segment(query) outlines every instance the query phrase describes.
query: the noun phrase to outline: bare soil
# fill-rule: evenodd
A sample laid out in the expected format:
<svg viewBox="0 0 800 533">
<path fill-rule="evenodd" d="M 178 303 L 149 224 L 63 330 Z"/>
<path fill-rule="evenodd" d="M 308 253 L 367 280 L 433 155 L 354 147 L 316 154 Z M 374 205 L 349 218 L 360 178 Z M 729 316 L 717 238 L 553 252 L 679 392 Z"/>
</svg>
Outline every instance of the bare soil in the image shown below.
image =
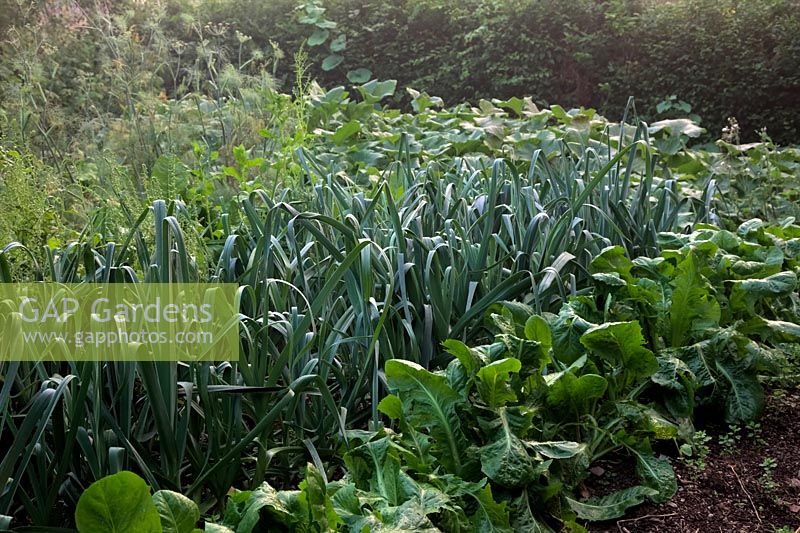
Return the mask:
<svg viewBox="0 0 800 533">
<path fill-rule="evenodd" d="M 791 390 L 774 391 L 769 396 L 766 409 L 758 431 L 740 430 L 740 440 L 723 448 L 719 436 L 730 434 L 729 428 L 711 426 L 705 429 L 713 438 L 709 444 L 710 452 L 705 461 L 705 469 L 693 468 L 678 460 L 673 461 L 678 479 L 678 492 L 671 501 L 659 505 L 648 503 L 629 511 L 625 518 L 617 521 L 590 525 L 590 531 L 599 532 L 632 533 L 640 532 L 677 533 L 773 533 L 777 531 L 800 533 L 800 386 Z M 622 461 L 616 466 L 612 457 L 609 463 L 597 470 L 588 489 L 596 493 L 605 493 L 611 488 L 628 486 L 634 472 L 625 472 Z M 775 466 L 767 476 L 763 465 L 765 459 L 773 459 Z"/>
</svg>

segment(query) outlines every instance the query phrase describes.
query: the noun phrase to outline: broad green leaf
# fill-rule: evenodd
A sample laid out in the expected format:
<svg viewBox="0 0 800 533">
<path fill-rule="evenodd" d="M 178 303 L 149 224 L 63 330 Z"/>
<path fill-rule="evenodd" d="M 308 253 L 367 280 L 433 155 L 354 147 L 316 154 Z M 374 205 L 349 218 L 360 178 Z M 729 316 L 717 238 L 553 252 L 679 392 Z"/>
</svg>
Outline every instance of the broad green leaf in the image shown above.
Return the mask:
<svg viewBox="0 0 800 533">
<path fill-rule="evenodd" d="M 509 517 L 506 503 L 499 504 L 494 500 L 490 486 L 487 485 L 477 492 L 472 494 L 478 505 L 477 509 L 471 518 L 472 525 L 476 533 L 511 533 L 511 528 L 509 522 Z"/>
<path fill-rule="evenodd" d="M 677 491 L 677 478 L 670 462 L 667 458 L 657 458 L 647 445 L 646 449 L 629 448 L 629 451 L 635 455 L 636 459 L 636 473 L 645 485 L 659 492 L 649 498 L 656 503 L 661 503 L 669 500 L 674 496 Z"/>
<path fill-rule="evenodd" d="M 516 395 L 509 385 L 510 375 L 519 372 L 521 368 L 521 363 L 518 359 L 512 358 L 506 358 L 491 363 L 481 368 L 477 373 L 478 382 L 477 389 L 481 397 L 491 409 L 495 409 L 516 400 Z"/>
<path fill-rule="evenodd" d="M 342 144 L 353 135 L 359 132 L 361 127 L 358 121 L 350 121 L 340 126 L 335 132 L 332 137 L 333 142 L 337 144 Z"/>
<path fill-rule="evenodd" d="M 153 494 L 152 498 L 160 517 L 161 525 L 164 533 L 191 533 L 195 528 L 196 524 L 200 518 L 200 511 L 194 501 L 179 493 L 167 490 L 161 490 Z"/>
<path fill-rule="evenodd" d="M 800 325 L 791 322 L 776 320 L 769 320 L 756 316 L 749 320 L 738 330 L 746 335 L 759 334 L 763 340 L 773 342 L 796 342 L 800 341 Z"/>
<path fill-rule="evenodd" d="M 468 347 L 462 342 L 454 339 L 449 339 L 443 342 L 443 346 L 448 353 L 456 357 L 470 377 L 475 376 L 483 363 L 482 359 L 479 354 L 475 350 Z"/>
<path fill-rule="evenodd" d="M 661 352 L 665 354 L 659 357 L 659 370 L 651 376 L 651 381 L 661 388 L 661 397 L 670 414 L 676 418 L 684 418 L 691 417 L 694 410 L 695 400 L 695 390 L 699 383 L 687 364 L 683 361 L 667 352 Z"/>
<path fill-rule="evenodd" d="M 668 119 L 652 123 L 649 128 L 649 133 L 654 134 L 663 130 L 668 130 L 674 135 L 682 134 L 692 138 L 698 137 L 704 133 L 706 129 L 704 129 L 691 120 L 686 118 L 681 118 L 679 119 Z"/>
<path fill-rule="evenodd" d="M 208 522 L 204 522 L 204 531 L 207 533 L 235 533 L 233 529 L 223 525 Z"/>
<path fill-rule="evenodd" d="M 391 441 L 388 437 L 387 437 L 365 443 L 352 451 L 347 461 L 352 465 L 357 465 L 352 460 L 358 456 L 367 463 L 366 469 L 351 469 L 351 473 L 356 478 L 357 486 L 361 478 L 365 477 L 365 472 L 369 472 L 369 488 L 371 492 L 383 498 L 390 506 L 396 506 L 401 504 L 419 491 L 417 485 L 405 472 L 401 471 L 401 465 Z"/>
<path fill-rule="evenodd" d="M 570 364 L 576 360 L 584 353 L 584 349 L 580 339 L 583 334 L 594 325 L 576 312 L 577 303 L 570 302 L 570 304 L 563 306 L 557 317 L 549 321 L 551 326 L 554 357 L 558 360 L 565 363 Z"/>
<path fill-rule="evenodd" d="M 582 443 L 578 443 L 569 441 L 550 441 L 542 442 L 530 441 L 525 444 L 538 453 L 545 457 L 552 459 L 567 459 L 585 451 L 586 445 Z"/>
<path fill-rule="evenodd" d="M 322 65 L 322 69 L 325 71 L 329 71 L 333 69 L 339 65 L 344 59 L 344 57 L 340 55 L 336 54 L 331 54 L 324 58 Z"/>
<path fill-rule="evenodd" d="M 510 501 L 508 509 L 511 521 L 510 525 L 515 532 L 538 533 L 554 533 L 552 529 L 544 522 L 537 519 L 531 506 L 527 491 L 523 490 L 521 494 Z"/>
<path fill-rule="evenodd" d="M 416 363 L 396 359 L 385 362 L 385 373 L 389 387 L 401 398 L 405 409 L 405 416 L 409 424 L 418 429 L 428 429 L 437 449 L 434 453 L 449 472 L 459 473 L 464 465 L 463 454 L 467 447 L 466 439 L 461 428 L 458 410 L 462 403 L 461 397 L 449 386 L 445 377 L 429 372 Z"/>
<path fill-rule="evenodd" d="M 658 491 L 649 487 L 641 486 L 636 486 L 618 491 L 606 496 L 593 498 L 583 501 L 578 501 L 568 497 L 566 499 L 569 506 L 581 519 L 592 521 L 602 521 L 616 519 L 622 517 L 628 508 L 641 504 L 647 498 L 658 495 Z"/>
<path fill-rule="evenodd" d="M 634 378 L 648 377 L 658 370 L 658 362 L 652 352 L 643 347 L 645 341 L 639 323 L 631 320 L 630 322 L 611 322 L 592 327 L 581 336 L 581 342 L 587 349 L 608 361 L 615 367 L 615 372 L 624 373 Z"/>
<path fill-rule="evenodd" d="M 621 278 L 619 274 L 615 273 L 596 273 L 592 275 L 592 279 L 596 281 L 609 287 L 623 287 L 627 285 L 626 281 Z"/>
<path fill-rule="evenodd" d="M 533 315 L 525 322 L 525 334 L 527 339 L 538 342 L 542 345 L 543 352 L 547 353 L 552 349 L 553 341 L 550 326 L 544 318 L 538 315 Z"/>
<path fill-rule="evenodd" d="M 343 521 L 347 525 L 352 527 L 364 520 L 364 513 L 362 509 L 362 503 L 357 494 L 357 489 L 355 485 L 351 483 L 347 483 L 336 490 L 331 497 L 331 504 L 334 510 Z"/>
<path fill-rule="evenodd" d="M 395 91 L 397 82 L 396 80 L 388 80 L 382 81 L 372 80 L 358 87 L 358 89 L 364 99 L 368 103 L 375 103 L 386 97 L 393 95 Z"/>
<path fill-rule="evenodd" d="M 588 374 L 578 377 L 570 371 L 566 371 L 556 380 L 545 380 L 548 384 L 547 399 L 547 405 L 565 411 L 576 418 L 587 412 L 591 403 L 595 400 L 603 397 L 609 383 L 604 377 L 593 374 Z"/>
<path fill-rule="evenodd" d="M 714 365 L 718 371 L 727 381 L 730 386 L 725 406 L 725 421 L 730 424 L 746 423 L 757 419 L 763 410 L 764 404 L 764 391 L 755 374 L 747 372 L 733 364 L 717 360 Z"/>
<path fill-rule="evenodd" d="M 674 286 L 669 310 L 670 314 L 670 340 L 671 346 L 676 347 L 682 346 L 689 334 L 695 331 L 703 331 L 718 325 L 721 313 L 719 305 L 709 292 L 706 282 L 699 272 L 693 254 L 691 253 L 678 265 L 676 277 L 673 282 Z"/>
<path fill-rule="evenodd" d="M 426 515 L 425 510 L 416 499 L 411 499 L 398 506 L 390 506 L 380 508 L 379 515 L 379 520 L 377 524 L 371 524 L 367 531 L 374 531 L 380 533 L 403 532 L 410 532 L 433 533 L 438 531 L 433 525 Z M 365 531 L 363 528 L 359 531 Z"/>
<path fill-rule="evenodd" d="M 321 529 L 321 531 L 336 530 L 341 521 L 333 508 L 331 501 L 327 494 L 326 484 L 322 475 L 312 463 L 308 463 L 306 469 L 304 480 L 299 484 L 300 492 L 298 499 L 301 508 L 307 509 L 307 516 L 308 524 L 313 524 Z"/>
<path fill-rule="evenodd" d="M 628 420 L 630 425 L 634 426 L 638 431 L 650 433 L 655 438 L 661 440 L 667 440 L 672 439 L 678 436 L 678 426 L 674 423 L 668 420 L 655 410 L 650 407 L 641 404 L 635 401 L 618 401 L 615 405 L 617 411 L 620 415 Z"/>
<path fill-rule="evenodd" d="M 412 98 L 412 109 L 417 113 L 423 113 L 427 109 L 433 107 L 442 107 L 444 104 L 443 100 L 439 97 L 432 97 L 424 92 L 421 93 L 407 86 L 406 90 Z"/>
<path fill-rule="evenodd" d="M 337 53 L 343 51 L 346 47 L 346 34 L 339 34 L 336 38 L 332 40 L 330 44 L 330 48 L 331 52 Z"/>
<path fill-rule="evenodd" d="M 291 525 L 297 521 L 292 509 L 288 508 L 280 498 L 278 492 L 267 483 L 263 483 L 260 487 L 250 493 L 241 509 L 240 519 L 235 524 L 231 524 L 228 520 L 228 513 L 226 513 L 225 525 L 235 525 L 235 529 L 237 533 L 248 533 L 254 531 L 261 518 L 262 510 L 266 509 L 272 518 L 286 525 Z"/>
<path fill-rule="evenodd" d="M 526 450 L 525 445 L 511 430 L 506 414 L 505 409 L 499 409 L 498 414 L 501 421 L 501 430 L 496 441 L 481 448 L 481 470 L 494 482 L 506 488 L 514 488 L 524 486 L 534 480 L 535 471 L 533 460 Z"/>
<path fill-rule="evenodd" d="M 743 222 L 737 229 L 737 234 L 743 237 L 746 237 L 753 233 L 757 232 L 764 227 L 765 223 L 761 220 L 756 218 Z"/>
<path fill-rule="evenodd" d="M 75 513 L 75 520 L 78 531 L 83 533 L 157 533 L 162 531 L 159 513 L 150 494 L 150 490 L 145 481 L 132 472 L 124 471 L 103 478 L 91 484 L 79 499 Z"/>
<path fill-rule="evenodd" d="M 352 83 L 357 84 L 361 84 L 365 83 L 369 80 L 372 75 L 372 70 L 365 68 L 360 68 L 348 71 L 346 75 L 347 79 Z"/>
<path fill-rule="evenodd" d="M 453 359 L 447 366 L 444 372 L 448 383 L 451 388 L 458 393 L 462 400 L 466 402 L 469 398 L 474 380 L 474 376 L 470 376 L 466 371 L 461 363 L 458 359 Z"/>
<path fill-rule="evenodd" d="M 378 405 L 378 410 L 390 418 L 398 421 L 402 415 L 402 402 L 397 396 L 390 394 L 383 398 Z"/>
<path fill-rule="evenodd" d="M 622 279 L 627 280 L 631 278 L 630 272 L 633 267 L 633 263 L 626 255 L 624 249 L 620 246 L 612 246 L 604 249 L 596 256 L 592 260 L 589 266 L 589 273 L 594 274 L 603 273 L 607 274 L 614 273 L 619 274 Z"/>
<path fill-rule="evenodd" d="M 791 294 L 797 286 L 797 277 L 795 273 L 787 271 L 778 273 L 763 279 L 753 279 L 734 281 L 730 299 L 732 310 L 739 312 L 746 312 L 751 315 L 755 313 L 754 305 L 765 298 L 774 298 Z"/>
<path fill-rule="evenodd" d="M 308 37 L 307 42 L 309 46 L 317 46 L 323 43 L 328 39 L 329 35 L 329 31 L 325 29 L 320 29 L 318 28 Z"/>
</svg>

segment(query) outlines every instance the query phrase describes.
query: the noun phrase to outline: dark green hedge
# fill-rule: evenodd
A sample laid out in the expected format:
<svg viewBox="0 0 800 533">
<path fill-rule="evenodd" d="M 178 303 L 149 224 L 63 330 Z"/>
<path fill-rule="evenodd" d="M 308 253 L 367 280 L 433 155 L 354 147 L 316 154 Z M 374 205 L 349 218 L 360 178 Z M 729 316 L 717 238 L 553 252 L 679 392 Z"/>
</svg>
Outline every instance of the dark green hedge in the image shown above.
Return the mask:
<svg viewBox="0 0 800 533">
<path fill-rule="evenodd" d="M 738 118 L 744 138 L 755 138 L 755 130 L 764 127 L 779 142 L 797 142 L 800 137 L 800 0 L 514 0 L 325 0 L 326 15 L 348 34 L 344 63 L 328 73 L 319 68 L 326 46 L 312 48 L 313 72 L 325 85 L 344 83 L 347 70 L 366 66 L 377 78 L 397 78 L 402 86 L 410 86 L 443 97 L 447 102 L 532 95 L 537 102 L 596 107 L 609 117 L 620 117 L 629 95 L 635 96 L 640 117 L 654 119 L 656 104 L 672 94 L 690 103 L 713 135 L 718 133 L 730 115 Z M 282 18 L 281 12 L 293 3 L 285 0 L 274 2 L 237 2 L 240 16 L 230 15 L 258 41 L 278 40 L 288 52 L 310 33 L 310 28 Z"/>
<path fill-rule="evenodd" d="M 629 96 L 635 97 L 640 118 L 657 119 L 656 105 L 670 95 L 690 103 L 712 135 L 718 135 L 730 115 L 738 118 L 744 140 L 757 138 L 755 131 L 763 127 L 780 143 L 800 142 L 800 0 L 392 0 L 319 0 L 327 9 L 325 16 L 339 25 L 330 36 L 345 32 L 347 40 L 343 63 L 327 73 L 320 68 L 330 40 L 321 46 L 309 47 L 312 74 L 325 86 L 347 84 L 346 71 L 361 67 L 371 69 L 374 78 L 398 80 L 400 87 L 409 86 L 444 98 L 446 102 L 531 95 L 538 103 L 594 107 L 610 118 L 620 118 Z M 296 7 L 315 0 L 166 0 L 168 16 L 161 21 L 165 35 L 188 42 L 181 65 L 190 64 L 197 39 L 196 26 L 212 20 L 230 25 L 226 53 L 232 61 L 239 50 L 232 31 L 236 28 L 254 39 L 246 45 L 269 51 L 274 40 L 286 54 L 277 73 L 288 90 L 294 77 L 291 56 L 314 29 L 299 22 Z M 0 0 L 0 10 L 9 16 L 0 23 L 0 38 L 6 25 L 25 14 L 34 21 L 38 12 L 22 8 L 13 0 Z M 114 8 L 147 10 L 146 5 L 122 0 Z M 83 42 L 88 57 L 103 43 Z M 94 0 L 74 0 L 90 11 Z M 170 80 L 164 79 L 164 87 L 170 92 Z"/>
</svg>

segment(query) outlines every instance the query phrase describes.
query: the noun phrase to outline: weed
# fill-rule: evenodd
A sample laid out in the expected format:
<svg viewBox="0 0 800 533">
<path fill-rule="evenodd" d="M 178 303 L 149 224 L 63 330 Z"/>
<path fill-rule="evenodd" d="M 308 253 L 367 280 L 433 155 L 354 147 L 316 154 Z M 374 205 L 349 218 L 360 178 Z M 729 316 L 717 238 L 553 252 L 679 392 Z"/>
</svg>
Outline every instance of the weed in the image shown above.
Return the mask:
<svg viewBox="0 0 800 533">
<path fill-rule="evenodd" d="M 765 491 L 772 494 L 778 488 L 778 484 L 774 479 L 774 473 L 778 466 L 777 460 L 771 457 L 765 457 L 760 465 L 761 469 L 760 482 Z"/>
<path fill-rule="evenodd" d="M 722 453 L 726 455 L 732 455 L 740 443 L 742 437 L 741 432 L 741 428 L 738 424 L 730 425 L 727 432 L 718 437 L 718 441 L 722 449 Z"/>
<path fill-rule="evenodd" d="M 706 432 L 701 430 L 694 433 L 692 437 L 691 444 L 687 443 L 682 445 L 679 450 L 681 455 L 681 459 L 691 471 L 693 476 L 697 477 L 700 473 L 704 472 L 707 466 L 706 460 L 710 452 L 709 444 L 713 439 Z"/>
</svg>

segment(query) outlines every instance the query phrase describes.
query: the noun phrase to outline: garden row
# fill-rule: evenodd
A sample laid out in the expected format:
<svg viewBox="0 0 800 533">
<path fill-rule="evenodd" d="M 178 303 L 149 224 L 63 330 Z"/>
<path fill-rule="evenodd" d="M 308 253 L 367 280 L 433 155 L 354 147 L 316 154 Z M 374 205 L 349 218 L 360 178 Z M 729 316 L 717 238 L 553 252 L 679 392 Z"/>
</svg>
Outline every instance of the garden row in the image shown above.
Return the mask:
<svg viewBox="0 0 800 533">
<path fill-rule="evenodd" d="M 799 334 L 797 281 L 800 229 L 793 221 L 798 149 L 724 142 L 692 149 L 686 145 L 701 130 L 689 119 L 634 125 L 610 122 L 590 110 L 539 109 L 529 100 L 514 99 L 443 108 L 440 100 L 412 90 L 413 114 L 381 109 L 378 104 L 396 91 L 396 83 L 371 81 L 349 91 L 312 87 L 294 99 L 265 91 L 265 99 L 286 99 L 261 136 L 267 144 L 226 145 L 227 112 L 243 102 L 232 100 L 197 117 L 181 113 L 182 102 L 168 101 L 163 115 L 204 121 L 204 143 L 158 156 L 139 196 L 125 196 L 105 182 L 87 183 L 79 200 L 65 187 L 43 201 L 31 181 L 38 160 L 23 144 L 5 144 L 0 161 L 7 190 L 28 194 L 64 227 L 88 217 L 80 234 L 37 237 L 12 242 L 0 251 L 0 279 L 69 282 L 233 282 L 240 285 L 241 360 L 217 363 L 139 362 L 2 363 L 0 438 L 8 452 L 0 462 L 0 507 L 6 526 L 70 524 L 74 513 L 79 530 L 102 531 L 109 515 L 121 520 L 127 508 L 142 531 L 192 531 L 203 514 L 206 530 L 252 531 L 277 522 L 292 530 L 543 530 L 616 517 L 643 500 L 665 501 L 676 491 L 669 456 L 691 448 L 695 417 L 722 413 L 730 423 L 754 420 L 764 403 L 758 375 L 789 372 Z M 586 501 L 579 488 L 593 462 L 609 454 L 621 454 L 634 464 L 638 478 L 622 491 Z M 47 219 L 15 222 L 10 231 L 29 230 Z M 52 207 L 54 200 L 73 202 L 73 214 Z"/>
</svg>

